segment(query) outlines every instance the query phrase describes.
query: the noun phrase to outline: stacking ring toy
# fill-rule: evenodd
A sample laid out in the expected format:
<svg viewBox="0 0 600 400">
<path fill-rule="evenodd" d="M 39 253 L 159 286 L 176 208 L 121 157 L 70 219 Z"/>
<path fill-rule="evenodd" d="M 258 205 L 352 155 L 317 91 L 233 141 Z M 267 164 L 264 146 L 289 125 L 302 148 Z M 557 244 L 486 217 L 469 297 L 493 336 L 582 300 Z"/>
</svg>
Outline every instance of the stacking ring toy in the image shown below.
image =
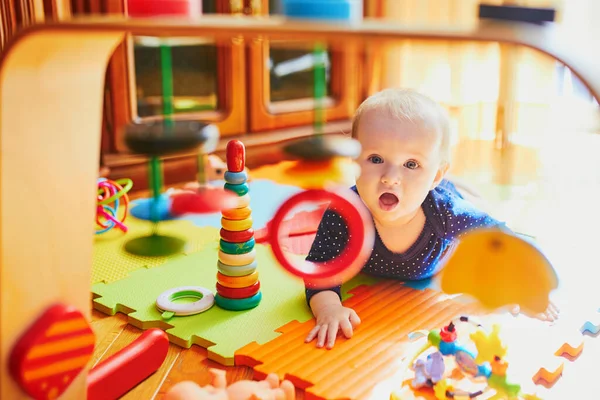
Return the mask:
<svg viewBox="0 0 600 400">
<path fill-rule="evenodd" d="M 220 232 L 220 236 L 224 241 L 234 243 L 241 243 L 246 242 L 250 240 L 254 237 L 254 231 L 252 228 L 242 231 L 231 231 L 221 228 Z"/>
<path fill-rule="evenodd" d="M 237 201 L 237 206 L 234 208 L 241 208 L 248 207 L 250 203 L 250 195 L 247 193 L 242 196 L 238 196 Z"/>
<path fill-rule="evenodd" d="M 252 211 L 250 207 L 243 207 L 241 208 L 225 209 L 221 211 L 223 217 L 227 219 L 236 220 L 240 220 L 245 219 L 251 216 Z"/>
<path fill-rule="evenodd" d="M 217 282 L 216 287 L 218 293 L 225 297 L 232 299 L 239 299 L 244 298 L 251 297 L 258 293 L 260 289 L 260 281 L 257 281 L 256 283 L 250 286 L 241 288 L 231 288 L 224 286 Z"/>
<path fill-rule="evenodd" d="M 217 281 L 223 286 L 231 288 L 241 288 L 254 285 L 258 280 L 258 270 L 248 275 L 240 276 L 229 276 L 225 275 L 220 272 L 217 272 Z"/>
<path fill-rule="evenodd" d="M 214 294 L 206 288 L 194 286 L 184 286 L 167 290 L 160 295 L 156 301 L 156 307 L 162 312 L 168 315 L 185 316 L 197 314 L 205 311 L 211 308 L 214 304 Z M 174 299 L 189 298 L 198 298 L 199 300 L 192 303 L 174 303 Z"/>
<path fill-rule="evenodd" d="M 340 189 L 336 193 L 321 189 L 310 189 L 292 196 L 278 210 L 272 220 L 271 229 L 273 233 L 270 238 L 271 247 L 275 257 L 282 267 L 292 274 L 303 279 L 315 287 L 326 287 L 344 282 L 359 273 L 371 254 L 375 238 L 375 229 L 371 218 L 364 205 L 355 193 L 347 189 Z M 345 220 L 348 228 L 349 240 L 344 250 L 333 259 L 323 263 L 306 261 L 292 262 L 287 258 L 280 241 L 279 232 L 282 228 L 282 223 L 286 218 L 287 214 L 302 203 L 321 203 L 330 201 L 330 206 Z"/>
<path fill-rule="evenodd" d="M 256 239 L 252 238 L 245 242 L 237 242 L 239 243 L 232 242 L 228 242 L 220 238 L 219 244 L 220 250 L 225 253 L 230 254 L 242 254 L 247 253 L 254 249 L 255 245 L 255 240 Z"/>
<path fill-rule="evenodd" d="M 231 231 L 243 231 L 251 228 L 253 223 L 254 222 L 251 216 L 247 218 L 242 220 L 233 220 L 225 218 L 221 218 L 221 225 L 223 229 Z"/>
<path fill-rule="evenodd" d="M 249 188 L 247 184 L 246 183 L 236 184 L 225 183 L 224 188 L 231 191 L 235 192 L 238 196 L 242 196 L 248 193 L 249 192 Z"/>
<path fill-rule="evenodd" d="M 218 251 L 218 259 L 224 264 L 232 266 L 241 266 L 249 264 L 253 262 L 256 258 L 256 251 L 253 249 L 248 252 L 240 254 L 230 254 L 226 253 L 221 250 Z"/>
<path fill-rule="evenodd" d="M 256 307 L 260 302 L 262 298 L 262 294 L 263 293 L 259 292 L 251 297 L 235 299 L 225 298 L 216 293 L 215 301 L 219 307 L 229 310 L 234 311 L 241 311 Z"/>
<path fill-rule="evenodd" d="M 220 261 L 217 262 L 218 271 L 222 274 L 228 276 L 236 277 L 248 275 L 256 271 L 258 265 L 256 259 L 254 261 L 248 264 L 244 265 L 234 266 L 225 264 Z"/>
<path fill-rule="evenodd" d="M 236 172 L 226 171 L 224 175 L 224 178 L 227 183 L 234 184 L 241 184 L 247 182 L 248 178 L 246 171 Z"/>
</svg>

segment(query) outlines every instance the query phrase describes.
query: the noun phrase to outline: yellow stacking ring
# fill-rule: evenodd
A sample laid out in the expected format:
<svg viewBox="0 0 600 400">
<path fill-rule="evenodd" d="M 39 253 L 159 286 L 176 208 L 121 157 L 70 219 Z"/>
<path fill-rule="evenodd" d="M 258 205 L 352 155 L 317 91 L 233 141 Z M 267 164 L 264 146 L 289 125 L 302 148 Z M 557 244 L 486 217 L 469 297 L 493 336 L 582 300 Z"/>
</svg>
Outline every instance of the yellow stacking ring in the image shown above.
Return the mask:
<svg viewBox="0 0 600 400">
<path fill-rule="evenodd" d="M 228 209 L 222 210 L 222 216 L 227 219 L 234 220 L 242 220 L 247 218 L 251 216 L 252 211 L 250 207 L 246 206 L 247 207 L 240 208 Z"/>
<path fill-rule="evenodd" d="M 223 286 L 231 288 L 242 288 L 254 285 L 258 280 L 259 276 L 258 271 L 256 271 L 248 275 L 240 276 L 227 276 L 217 271 L 217 279 L 219 283 Z"/>
<path fill-rule="evenodd" d="M 243 208 L 249 206 L 250 202 L 250 197 L 249 193 L 246 193 L 246 194 L 237 198 L 238 203 L 236 208 Z"/>
<path fill-rule="evenodd" d="M 222 228 L 228 231 L 244 231 L 252 228 L 253 220 L 251 216 L 242 220 L 234 220 L 225 218 L 221 218 L 221 224 Z"/>
<path fill-rule="evenodd" d="M 255 249 L 253 249 L 247 253 L 239 254 L 230 254 L 226 253 L 219 249 L 218 255 L 218 259 L 224 264 L 232 266 L 241 266 L 249 264 L 253 262 L 256 257 L 256 253 Z"/>
</svg>

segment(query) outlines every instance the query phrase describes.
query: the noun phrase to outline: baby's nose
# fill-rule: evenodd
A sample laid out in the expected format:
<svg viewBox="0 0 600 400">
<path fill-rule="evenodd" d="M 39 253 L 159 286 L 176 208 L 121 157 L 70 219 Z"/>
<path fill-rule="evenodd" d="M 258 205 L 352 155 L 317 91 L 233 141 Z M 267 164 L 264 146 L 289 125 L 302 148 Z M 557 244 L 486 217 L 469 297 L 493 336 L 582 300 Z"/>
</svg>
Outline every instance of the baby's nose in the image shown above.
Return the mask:
<svg viewBox="0 0 600 400">
<path fill-rule="evenodd" d="M 401 181 L 399 174 L 395 173 L 387 173 L 383 175 L 381 180 L 383 184 L 390 185 L 399 185 Z"/>
</svg>

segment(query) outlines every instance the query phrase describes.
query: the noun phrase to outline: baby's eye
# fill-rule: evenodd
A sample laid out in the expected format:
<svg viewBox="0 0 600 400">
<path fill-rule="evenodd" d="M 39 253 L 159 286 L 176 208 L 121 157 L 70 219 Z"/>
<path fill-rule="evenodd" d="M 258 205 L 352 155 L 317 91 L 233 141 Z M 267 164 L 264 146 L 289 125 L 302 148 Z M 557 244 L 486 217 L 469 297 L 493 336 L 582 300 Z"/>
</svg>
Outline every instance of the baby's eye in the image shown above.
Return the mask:
<svg viewBox="0 0 600 400">
<path fill-rule="evenodd" d="M 417 169 L 419 166 L 418 162 L 414 160 L 409 160 L 403 165 L 407 168 L 412 169 Z"/>
<path fill-rule="evenodd" d="M 379 156 L 375 155 L 372 155 L 368 157 L 368 159 L 369 161 L 375 164 L 383 163 L 383 158 Z"/>
</svg>

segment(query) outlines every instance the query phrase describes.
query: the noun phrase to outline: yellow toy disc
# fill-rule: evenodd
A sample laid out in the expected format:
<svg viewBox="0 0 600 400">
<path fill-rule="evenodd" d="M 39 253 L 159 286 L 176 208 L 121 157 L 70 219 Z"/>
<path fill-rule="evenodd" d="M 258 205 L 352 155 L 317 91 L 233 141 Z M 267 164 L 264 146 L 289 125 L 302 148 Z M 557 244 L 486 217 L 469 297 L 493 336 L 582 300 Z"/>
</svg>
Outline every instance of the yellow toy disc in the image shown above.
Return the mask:
<svg viewBox="0 0 600 400">
<path fill-rule="evenodd" d="M 337 157 L 328 160 L 320 161 L 301 160 L 295 162 L 282 172 L 286 176 L 288 183 L 306 189 L 323 189 L 329 184 L 343 184 L 348 186 L 353 185 L 361 168 L 354 161 L 349 158 Z"/>
<path fill-rule="evenodd" d="M 462 236 L 454 251 L 447 260 L 441 275 L 441 287 L 444 292 L 450 294 L 462 293 L 474 296 L 486 307 L 493 309 L 511 305 L 519 305 L 523 311 L 535 314 L 545 312 L 549 305 L 549 293 L 558 286 L 558 278 L 548 259 L 532 244 L 514 235 L 500 230 L 477 229 Z"/>
<path fill-rule="evenodd" d="M 241 266 L 250 264 L 254 261 L 256 257 L 256 253 L 254 249 L 250 251 L 242 254 L 230 254 L 226 253 L 221 250 L 218 251 L 218 259 L 224 264 L 231 266 Z"/>
<path fill-rule="evenodd" d="M 248 229 L 252 228 L 253 220 L 251 216 L 247 218 L 242 220 L 232 220 L 222 217 L 221 220 L 221 224 L 222 228 L 228 231 L 233 231 L 235 232 L 248 230 Z"/>
</svg>

